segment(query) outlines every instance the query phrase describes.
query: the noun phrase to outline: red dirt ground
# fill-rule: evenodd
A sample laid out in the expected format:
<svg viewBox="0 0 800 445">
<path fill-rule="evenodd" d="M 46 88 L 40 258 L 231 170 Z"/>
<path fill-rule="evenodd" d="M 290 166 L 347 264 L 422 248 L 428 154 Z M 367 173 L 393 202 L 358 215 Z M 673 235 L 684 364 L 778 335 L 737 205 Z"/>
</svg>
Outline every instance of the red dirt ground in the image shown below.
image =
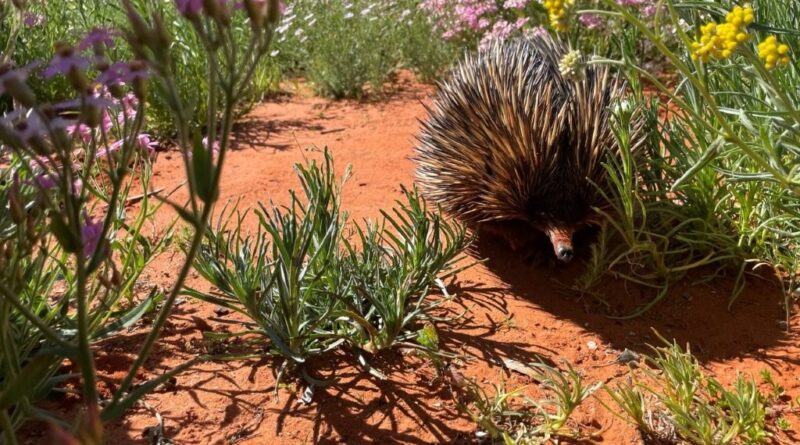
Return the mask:
<svg viewBox="0 0 800 445">
<path fill-rule="evenodd" d="M 611 363 L 624 348 L 647 353 L 647 344 L 659 344 L 652 330 L 683 343 L 688 342 L 706 369 L 728 384 L 738 372 L 754 375 L 767 368 L 793 398 L 800 396 L 799 323 L 796 316 L 787 334 L 779 285 L 768 280 L 752 279 L 731 312 L 725 308 L 733 280 L 718 279 L 708 284 L 692 284 L 693 276 L 674 288 L 669 296 L 646 315 L 631 321 L 615 321 L 590 297 L 583 297 L 565 288 L 583 270 L 578 260 L 567 266 L 532 266 L 518 259 L 494 238 L 477 242 L 476 253 L 489 260 L 460 274 L 452 285 L 461 306 L 471 309 L 467 316 L 450 326 L 438 325 L 445 349 L 473 357 L 460 365 L 457 371 L 487 387 L 502 380 L 509 389 L 522 385 L 537 386 L 527 377 L 503 369 L 503 357 L 529 363 L 538 355 L 559 364 L 565 359 L 576 366 L 588 382 L 613 382 L 627 376 L 627 367 Z M 419 358 L 391 350 L 374 363 L 391 377 L 385 383 L 370 377 L 342 353 L 319 359 L 319 375 L 339 377 L 336 386 L 318 389 L 310 407 L 298 403 L 299 389 L 294 384 L 281 389 L 276 399 L 271 361 L 246 361 L 202 364 L 181 375 L 172 386 L 145 397 L 147 404 L 164 417 L 165 437 L 177 444 L 411 443 L 473 443 L 476 426 L 456 408 L 455 397 L 448 383 L 434 377 L 434 369 Z M 352 163 L 354 175 L 344 189 L 343 205 L 355 219 L 379 217 L 378 211 L 400 196 L 400 186 L 413 184 L 412 141 L 432 89 L 406 81 L 389 100 L 378 102 L 332 102 L 303 95 L 279 98 L 259 106 L 237 126 L 235 148 L 229 155 L 222 184 L 222 199 L 241 200 L 240 208 L 255 207 L 258 201 L 286 203 L 287 190 L 298 185 L 292 164 L 321 154 L 307 148 L 329 146 L 339 170 Z M 188 299 L 176 307 L 165 332 L 141 377 L 150 378 L 204 351 L 202 332 L 228 330 L 230 326 L 214 321 L 214 306 Z M 599 431 L 598 437 L 585 443 L 643 444 L 636 430 L 612 416 L 594 397 L 585 402 L 575 417 L 588 431 Z M 122 377 L 146 332 L 144 326 L 97 347 L 98 369 L 110 386 Z M 157 423 L 153 414 L 139 406 L 107 428 L 109 444 L 148 443 L 143 431 Z M 652 298 L 651 291 L 607 280 L 599 286 L 613 313 L 623 313 Z M 155 168 L 155 187 L 175 188 L 184 176 L 178 154 L 162 152 Z M 147 278 L 151 283 L 170 286 L 181 257 L 178 253 L 161 256 Z M 194 275 L 189 284 L 206 290 L 207 286 Z M 47 443 L 46 437 L 30 435 L 28 443 Z M 157 224 L 165 224 L 171 216 L 164 211 Z M 800 418 L 789 416 L 794 426 L 800 425 Z M 783 443 L 797 443 L 790 436 Z"/>
</svg>

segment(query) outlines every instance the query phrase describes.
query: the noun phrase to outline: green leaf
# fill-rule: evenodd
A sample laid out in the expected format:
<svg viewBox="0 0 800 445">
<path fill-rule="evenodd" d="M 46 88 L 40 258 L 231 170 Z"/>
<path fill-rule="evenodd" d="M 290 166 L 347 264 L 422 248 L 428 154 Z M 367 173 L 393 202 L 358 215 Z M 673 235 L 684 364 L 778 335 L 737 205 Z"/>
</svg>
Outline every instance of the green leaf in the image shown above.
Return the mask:
<svg viewBox="0 0 800 445">
<path fill-rule="evenodd" d="M 145 314 L 153 310 L 156 306 L 163 298 L 163 294 L 154 289 L 141 303 L 135 306 L 111 323 L 94 333 L 91 337 L 92 341 L 100 340 L 109 336 L 124 328 L 128 328 L 140 319 Z"/>
<path fill-rule="evenodd" d="M 32 359 L 20 372 L 13 380 L 4 382 L 5 389 L 0 394 L 0 409 L 6 410 L 23 399 L 30 397 L 42 383 L 46 380 L 48 375 L 52 372 L 52 368 L 59 360 L 53 356 L 49 355 L 40 355 Z"/>
</svg>

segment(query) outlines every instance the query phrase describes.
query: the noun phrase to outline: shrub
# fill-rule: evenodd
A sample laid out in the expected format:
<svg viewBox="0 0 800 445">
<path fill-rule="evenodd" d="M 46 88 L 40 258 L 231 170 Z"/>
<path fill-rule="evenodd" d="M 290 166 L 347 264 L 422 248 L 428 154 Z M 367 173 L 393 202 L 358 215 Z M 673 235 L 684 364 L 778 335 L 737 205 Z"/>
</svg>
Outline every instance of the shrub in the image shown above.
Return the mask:
<svg viewBox="0 0 800 445">
<path fill-rule="evenodd" d="M 684 441 L 697 445 L 716 445 L 735 443 L 753 444 L 766 442 L 771 436 L 766 427 L 767 397 L 760 393 L 754 380 L 738 375 L 732 388 L 726 388 L 715 379 L 703 373 L 696 359 L 691 354 L 688 347 L 684 350 L 674 342 L 665 347 L 653 348 L 654 354 L 645 359 L 650 368 L 642 368 L 642 377 L 634 376 L 624 383 L 604 388 L 615 406 L 606 408 L 627 422 L 633 423 L 649 440 L 671 442 Z"/>
<path fill-rule="evenodd" d="M 710 19 L 699 19 L 699 11 L 710 13 L 711 21 L 725 22 L 726 11 L 715 3 L 695 4 L 666 2 L 666 14 L 678 33 L 681 45 L 675 48 L 624 7 L 617 11 L 662 54 L 676 72 L 675 83 L 666 84 L 636 64 L 636 55 L 628 53 L 618 62 L 595 58 L 594 63 L 612 63 L 625 69 L 636 92 L 627 108 L 648 110 L 654 139 L 644 165 L 606 166 L 615 184 L 608 197 L 616 209 L 606 220 L 607 232 L 596 246 L 586 285 L 609 270 L 620 277 L 658 289 L 658 296 L 632 316 L 650 308 L 667 293 L 668 286 L 691 270 L 703 268 L 716 275 L 731 270 L 736 278 L 730 302 L 734 302 L 744 286 L 746 273 L 759 265 L 769 265 L 786 286 L 787 299 L 794 290 L 798 265 L 797 250 L 793 248 L 797 236 L 798 182 L 797 148 L 800 142 L 797 90 L 798 72 L 794 61 L 769 69 L 757 54 L 756 43 L 766 41 L 773 32 L 787 32 L 758 22 L 760 18 L 782 16 L 782 12 L 765 3 L 755 13 L 756 21 L 739 31 L 743 37 L 729 54 L 721 52 L 704 62 L 695 43 L 702 39 L 701 26 Z M 667 117 L 657 124 L 658 102 L 641 92 L 645 80 L 669 99 Z M 619 138 L 624 143 L 628 130 L 625 118 L 616 123 Z M 797 38 L 782 37 L 790 54 L 797 50 Z M 684 32 L 680 23 L 686 23 L 694 37 Z"/>
<path fill-rule="evenodd" d="M 277 2 L 255 3 L 247 0 L 248 51 L 235 52 L 236 40 L 231 36 L 228 3 L 207 3 L 203 10 L 194 2 L 178 2 L 184 26 L 194 30 L 203 45 L 208 70 L 208 137 L 204 140 L 176 86 L 171 62 L 173 55 L 163 16 L 154 13 L 146 19 L 128 2 L 124 2 L 125 40 L 136 60 L 117 61 L 109 50 L 113 41 L 106 30 L 92 30 L 74 46 L 61 45 L 42 72 L 43 78 L 64 82 L 69 88 L 69 101 L 50 103 L 46 88 L 36 93 L 33 66 L 0 65 L 0 94 L 11 96 L 13 108 L 0 118 L 0 150 L 5 158 L 0 169 L 0 196 L 6 198 L 0 218 L 0 242 L 3 264 L 0 282 L 0 417 L 5 442 L 15 444 L 14 430 L 30 416 L 53 422 L 53 416 L 35 408 L 31 404 L 65 378 L 77 377 L 87 416 L 75 430 L 83 443 L 101 443 L 102 422 L 116 418 L 146 393 L 204 357 L 188 361 L 151 380 L 133 384 L 164 325 L 203 238 L 214 203 L 236 108 L 249 87 L 255 67 L 266 53 L 279 16 Z M 191 246 L 172 289 L 164 295 L 154 291 L 138 302 L 133 288 L 147 263 L 167 246 L 169 234 L 153 243 L 141 231 L 155 210 L 149 195 L 149 157 L 152 147 L 148 135 L 143 133 L 147 84 L 160 90 L 174 116 L 188 183 L 189 200 L 186 205 L 174 203 L 162 196 L 159 201 L 173 207 L 191 230 Z M 159 303 L 160 307 L 138 355 L 117 388 L 100 410 L 93 355 L 96 342 L 133 323 Z M 143 193 L 136 217 L 126 215 L 127 198 L 141 186 Z M 78 376 L 55 376 L 66 357 L 78 368 Z M 60 438 L 69 443 L 69 434 L 59 430 Z M 13 12 L 19 19 L 26 11 Z"/>
<path fill-rule="evenodd" d="M 110 60 L 129 60 L 132 56 L 130 49 L 123 41 L 122 34 L 116 31 L 125 27 L 127 22 L 125 12 L 120 3 L 97 0 L 75 1 L 58 0 L 54 1 L 31 1 L 25 11 L 13 15 L 0 26 L 0 30 L 20 25 L 14 40 L 14 60 L 19 67 L 36 61 L 48 59 L 57 43 L 75 45 L 83 35 L 96 28 L 110 30 L 109 37 L 113 43 L 108 49 Z M 169 36 L 173 50 L 169 53 L 171 69 L 174 75 L 174 86 L 183 102 L 187 104 L 185 113 L 194 126 L 206 122 L 208 110 L 206 99 L 210 93 L 204 43 L 191 26 L 187 26 L 170 2 L 151 2 L 143 0 L 133 0 L 132 3 L 140 13 L 157 14 L 161 17 L 164 30 Z M 254 66 L 253 80 L 243 91 L 243 96 L 235 111 L 240 116 L 267 93 L 276 89 L 280 78 L 280 71 L 270 58 L 265 58 Z M 175 125 L 168 98 L 163 90 L 155 88 L 148 92 L 149 119 L 145 127 L 157 138 L 163 139 L 175 137 Z M 72 97 L 72 90 L 65 78 L 45 79 L 31 75 L 30 86 L 43 101 L 58 102 Z M 239 57 L 246 57 L 250 27 L 244 14 L 233 14 L 230 25 L 231 37 L 236 43 L 233 48 Z M 216 107 L 221 110 L 221 102 Z"/>
<path fill-rule="evenodd" d="M 463 227 L 448 222 L 426 208 L 415 191 L 406 192 L 407 203 L 400 203 L 392 213 L 384 212 L 384 223 L 353 227 L 355 239 L 350 241 L 344 232 L 346 217 L 340 210 L 339 187 L 334 178 L 331 158 L 326 151 L 324 163 L 296 166 L 306 200 L 291 192 L 291 204 L 284 208 L 263 207 L 256 212 L 260 228 L 254 236 L 242 234 L 243 213 L 235 219 L 236 225 L 225 235 L 225 224 L 209 232 L 194 266 L 217 290 L 209 293 L 187 288 L 188 295 L 237 311 L 248 317 L 247 330 L 230 335 L 262 336 L 269 340 L 269 348 L 284 358 L 279 375 L 290 365 L 300 370 L 310 383 L 315 382 L 304 365 L 308 358 L 337 347 L 344 342 L 353 347 L 361 362 L 368 367 L 361 351 L 372 354 L 399 344 L 426 349 L 408 341 L 416 336 L 415 324 L 428 319 L 431 310 L 446 300 L 428 298 L 429 288 L 435 284 L 443 288 L 440 279 L 456 272 L 455 267 L 469 241 Z"/>
</svg>

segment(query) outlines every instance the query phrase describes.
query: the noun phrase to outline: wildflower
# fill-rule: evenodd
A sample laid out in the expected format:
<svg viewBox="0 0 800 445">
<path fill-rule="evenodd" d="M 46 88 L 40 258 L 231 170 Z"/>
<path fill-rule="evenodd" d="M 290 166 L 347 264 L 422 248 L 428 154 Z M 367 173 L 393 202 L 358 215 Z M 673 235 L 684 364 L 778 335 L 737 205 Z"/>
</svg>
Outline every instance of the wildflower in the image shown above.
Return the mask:
<svg viewBox="0 0 800 445">
<path fill-rule="evenodd" d="M 214 154 L 218 154 L 220 149 L 220 145 L 219 141 L 214 141 L 209 148 L 209 142 L 207 137 L 202 138 L 202 143 L 205 148 L 208 149 L 210 148 L 212 153 Z"/>
<path fill-rule="evenodd" d="M 649 5 L 642 8 L 640 12 L 643 17 L 650 17 L 654 15 L 657 11 L 657 6 L 653 5 Z"/>
<path fill-rule="evenodd" d="M 13 69 L 10 64 L 0 65 L 0 96 L 7 93 L 13 97 L 26 107 L 32 107 L 36 102 L 36 97 L 26 82 L 30 70 L 37 65 L 31 64 L 19 69 Z"/>
<path fill-rule="evenodd" d="M 758 55 L 764 62 L 766 68 L 770 70 L 778 66 L 788 65 L 790 61 L 789 56 L 789 51 L 790 49 L 788 45 L 779 43 L 775 36 L 770 36 L 758 44 Z"/>
<path fill-rule="evenodd" d="M 594 29 L 598 28 L 602 26 L 603 22 L 600 16 L 596 14 L 584 14 L 579 17 L 579 21 L 581 25 L 588 29 Z"/>
<path fill-rule="evenodd" d="M 28 27 L 34 27 L 42 25 L 45 21 L 45 17 L 43 15 L 34 13 L 27 10 L 23 15 L 23 23 Z"/>
<path fill-rule="evenodd" d="M 580 51 L 576 50 L 572 50 L 565 55 L 559 62 L 559 70 L 564 78 L 578 81 L 585 79 L 584 65 Z"/>
<path fill-rule="evenodd" d="M 76 53 L 74 48 L 64 45 L 58 45 L 57 55 L 51 61 L 48 67 L 44 70 L 42 74 L 45 79 L 49 79 L 59 74 L 65 75 L 69 79 L 72 86 L 78 91 L 84 91 L 88 86 L 88 82 L 85 77 L 84 72 L 87 68 L 89 64 L 88 59 Z"/>
<path fill-rule="evenodd" d="M 567 20 L 570 10 L 574 4 L 574 0 L 545 0 L 544 5 L 548 12 L 550 23 L 553 29 L 558 32 L 564 32 L 568 30 L 568 25 Z"/>
<path fill-rule="evenodd" d="M 706 63 L 710 58 L 719 59 L 725 59 L 731 56 L 739 44 L 750 40 L 751 36 L 747 32 L 746 27 L 753 22 L 753 12 L 751 8 L 737 6 L 728 13 L 724 23 L 718 24 L 714 22 L 709 22 L 701 26 L 701 38 L 691 43 L 691 56 L 693 60 L 701 60 Z"/>
<path fill-rule="evenodd" d="M 84 214 L 84 224 L 81 225 L 81 238 L 83 246 L 83 254 L 85 258 L 89 258 L 94 255 L 100 243 L 104 225 L 102 220 L 94 221 L 88 214 Z"/>
<path fill-rule="evenodd" d="M 183 16 L 188 17 L 197 15 L 201 11 L 203 7 L 203 0 L 175 0 L 179 11 Z"/>
<path fill-rule="evenodd" d="M 523 9 L 527 6 L 528 0 L 505 0 L 504 4 L 504 8 L 509 9 Z"/>
<path fill-rule="evenodd" d="M 539 37 L 547 35 L 547 30 L 542 26 L 537 26 L 526 31 L 525 34 L 527 37 L 531 38 L 535 37 Z"/>
<path fill-rule="evenodd" d="M 85 144 L 90 143 L 92 138 L 92 129 L 88 126 L 84 124 L 78 123 L 79 124 L 69 125 L 65 128 L 69 136 L 74 137 L 77 135 L 83 142 Z"/>
<path fill-rule="evenodd" d="M 99 45 L 103 45 L 111 49 L 114 45 L 114 42 L 112 38 L 113 33 L 107 29 L 103 28 L 95 28 L 87 34 L 78 44 L 78 49 L 82 51 L 92 47 L 95 47 Z"/>
</svg>

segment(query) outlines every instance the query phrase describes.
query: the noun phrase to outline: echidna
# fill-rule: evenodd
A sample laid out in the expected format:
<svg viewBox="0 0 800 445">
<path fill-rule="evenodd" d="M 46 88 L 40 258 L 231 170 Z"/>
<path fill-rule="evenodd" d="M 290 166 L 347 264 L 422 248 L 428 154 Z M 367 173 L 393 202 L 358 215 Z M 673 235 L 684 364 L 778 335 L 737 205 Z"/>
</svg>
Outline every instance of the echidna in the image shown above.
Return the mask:
<svg viewBox="0 0 800 445">
<path fill-rule="evenodd" d="M 592 207 L 601 203 L 598 188 L 604 185 L 604 169 L 602 164 L 606 157 L 619 155 L 618 144 L 610 124 L 612 102 L 623 94 L 624 82 L 605 68 L 587 67 L 581 79 L 567 78 L 560 72 L 559 61 L 568 51 L 563 45 L 547 35 L 529 39 L 519 39 L 496 44 L 462 60 L 440 85 L 418 137 L 416 158 L 418 162 L 417 179 L 425 195 L 455 217 L 471 225 L 485 225 L 505 232 L 512 244 L 516 233 L 539 230 L 548 236 L 559 260 L 566 262 L 573 257 L 572 234 L 590 223 L 593 214 Z"/>
</svg>

